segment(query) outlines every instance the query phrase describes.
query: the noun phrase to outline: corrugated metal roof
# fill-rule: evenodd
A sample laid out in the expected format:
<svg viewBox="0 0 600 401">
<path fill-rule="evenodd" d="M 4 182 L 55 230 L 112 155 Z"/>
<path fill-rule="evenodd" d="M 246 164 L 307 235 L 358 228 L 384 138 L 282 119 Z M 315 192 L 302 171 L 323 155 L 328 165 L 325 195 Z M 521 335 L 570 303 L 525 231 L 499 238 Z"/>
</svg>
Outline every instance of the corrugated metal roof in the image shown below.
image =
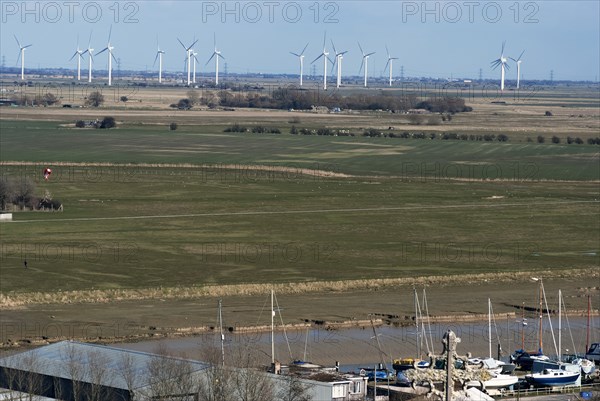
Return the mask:
<svg viewBox="0 0 600 401">
<path fill-rule="evenodd" d="M 51 376 L 91 383 L 100 380 L 98 384 L 108 387 L 129 390 L 123 370 L 124 363 L 129 367 L 130 376 L 135 378 L 132 386 L 132 390 L 150 386 L 152 377 L 149 371 L 150 364 L 160 358 L 177 362 L 184 362 L 189 364 L 191 372 L 197 373 L 205 369 L 210 365 L 202 362 L 123 349 L 108 346 L 70 341 L 59 342 L 0 359 L 0 367 L 4 367 L 33 372 Z M 104 375 L 98 375 L 98 366 L 106 370 Z"/>
</svg>

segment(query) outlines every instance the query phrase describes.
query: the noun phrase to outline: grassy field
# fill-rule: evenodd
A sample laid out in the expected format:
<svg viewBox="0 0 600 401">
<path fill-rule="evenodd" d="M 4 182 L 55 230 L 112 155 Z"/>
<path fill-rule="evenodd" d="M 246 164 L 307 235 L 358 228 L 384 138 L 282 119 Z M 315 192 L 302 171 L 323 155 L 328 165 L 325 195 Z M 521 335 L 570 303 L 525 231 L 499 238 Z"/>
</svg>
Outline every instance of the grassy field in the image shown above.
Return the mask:
<svg viewBox="0 0 600 401">
<path fill-rule="evenodd" d="M 297 136 L 289 134 L 288 124 L 269 126 L 282 128 L 282 135 L 223 133 L 223 125 L 185 125 L 172 133 L 165 126 L 149 125 L 124 125 L 115 130 L 73 129 L 56 122 L 11 121 L 0 120 L 1 140 L 0 159 L 46 163 L 60 162 L 171 163 L 268 165 L 318 169 L 363 176 L 387 176 L 409 178 L 429 177 L 435 179 L 459 178 L 470 179 L 512 179 L 529 181 L 548 180 L 600 180 L 600 158 L 598 145 L 512 143 L 386 138 Z"/>
<path fill-rule="evenodd" d="M 196 286 L 208 284 L 281 283 L 513 271 L 577 269 L 598 266 L 600 157 L 597 145 L 551 144 L 551 135 L 596 136 L 599 118 L 592 89 L 572 95 L 558 91 L 498 105 L 480 96 L 473 97 L 474 112 L 456 115 L 451 125 L 411 126 L 405 117 L 386 113 L 327 115 L 252 110 L 179 112 L 163 108 L 164 100 L 184 96 L 186 91 L 149 89 L 135 93 L 139 101 L 99 109 L 5 108 L 0 121 L 0 165 L 2 176 L 30 177 L 37 182 L 38 197 L 48 193 L 65 205 L 62 213 L 16 212 L 15 223 L 2 224 L 2 256 L 0 289 L 2 293 L 41 291 Z M 387 138 L 290 136 L 290 120 L 300 127 L 326 127 L 350 129 L 359 134 L 366 128 L 447 132 L 510 133 L 508 143 Z M 75 119 L 116 115 L 120 128 L 112 130 L 72 129 Z M 281 128 L 282 135 L 223 133 L 224 128 L 235 123 Z M 55 171 L 49 182 L 41 180 L 41 170 L 48 165 Z M 529 143 L 526 138 L 545 134 L 546 144 Z M 167 130 L 170 121 L 181 122 L 178 131 Z M 555 113 L 551 119 L 542 115 L 547 106 Z M 28 259 L 29 270 L 23 269 L 23 260 Z M 328 177 L 320 175 L 322 171 L 335 173 Z"/>
</svg>

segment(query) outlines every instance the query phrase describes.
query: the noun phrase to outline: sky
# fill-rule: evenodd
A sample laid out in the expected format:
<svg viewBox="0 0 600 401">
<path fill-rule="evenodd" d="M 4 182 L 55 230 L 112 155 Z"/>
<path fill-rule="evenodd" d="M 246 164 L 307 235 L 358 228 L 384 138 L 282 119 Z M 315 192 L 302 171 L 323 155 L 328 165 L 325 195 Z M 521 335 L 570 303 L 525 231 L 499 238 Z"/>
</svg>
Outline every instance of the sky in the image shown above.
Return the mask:
<svg viewBox="0 0 600 401">
<path fill-rule="evenodd" d="M 600 1 L 480 1 L 474 0 L 444 1 L 261 1 L 78 1 L 72 0 L 16 1 L 1 0 L 0 53 L 7 67 L 18 66 L 19 49 L 14 34 L 23 45 L 33 44 L 26 51 L 26 67 L 76 68 L 76 58 L 69 60 L 77 48 L 86 49 L 89 42 L 96 53 L 106 47 L 110 29 L 115 58 L 120 59 L 122 70 L 158 70 L 154 63 L 158 44 L 164 52 L 164 69 L 173 72 L 183 70 L 186 55 L 177 38 L 187 45 L 198 39 L 194 49 L 198 54 L 198 72 L 214 72 L 214 60 L 205 66 L 214 49 L 213 34 L 225 60 L 220 63 L 221 72 L 226 62 L 229 73 L 299 73 L 299 61 L 288 52 L 300 52 L 308 42 L 305 58 L 305 74 L 310 74 L 312 61 L 323 51 L 323 38 L 326 33 L 326 47 L 333 59 L 332 39 L 338 51 L 348 51 L 343 60 L 343 76 L 358 75 L 362 59 L 358 41 L 365 52 L 377 52 L 369 58 L 369 76 L 382 76 L 388 57 L 386 45 L 394 58 L 394 76 L 400 76 L 400 66 L 404 66 L 404 76 L 444 78 L 478 78 L 480 67 L 484 78 L 499 78 L 501 71 L 491 69 L 490 62 L 500 57 L 502 43 L 506 40 L 505 55 L 516 59 L 523 50 L 522 79 L 549 79 L 553 69 L 555 80 L 598 80 L 600 73 Z M 94 69 L 107 69 L 107 52 L 95 58 Z M 507 79 L 516 79 L 516 65 L 510 59 Z M 317 75 L 323 75 L 323 62 L 316 62 Z"/>
</svg>

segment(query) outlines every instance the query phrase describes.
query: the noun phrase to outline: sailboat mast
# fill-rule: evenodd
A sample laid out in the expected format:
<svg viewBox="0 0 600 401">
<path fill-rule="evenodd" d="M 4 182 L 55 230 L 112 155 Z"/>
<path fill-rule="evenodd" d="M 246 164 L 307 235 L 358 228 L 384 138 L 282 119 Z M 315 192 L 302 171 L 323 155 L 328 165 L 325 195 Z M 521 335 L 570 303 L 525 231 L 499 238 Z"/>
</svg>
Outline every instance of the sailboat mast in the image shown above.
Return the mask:
<svg viewBox="0 0 600 401">
<path fill-rule="evenodd" d="M 415 318 L 416 340 L 416 358 L 420 358 L 421 353 L 420 344 L 419 312 L 418 309 L 418 300 L 416 288 L 414 288 L 414 298 L 415 314 Z"/>
<path fill-rule="evenodd" d="M 539 352 L 542 353 L 543 346 L 542 333 L 543 335 L 542 322 L 543 317 L 542 292 L 542 283 L 540 278 L 539 300 L 539 348 Z"/>
<path fill-rule="evenodd" d="M 524 308 L 525 302 L 522 302 L 522 313 L 521 332 L 522 345 L 521 349 L 523 350 L 525 349 L 524 345 L 525 339 L 525 319 Z"/>
<path fill-rule="evenodd" d="M 222 300 L 219 300 L 218 304 L 219 322 L 220 330 L 221 346 L 222 366 L 225 366 L 225 362 L 224 343 L 224 337 L 222 319 Z"/>
<path fill-rule="evenodd" d="M 587 353 L 588 349 L 589 350 L 590 330 L 590 323 L 591 303 L 591 296 L 592 295 L 588 294 L 588 304 L 587 323 L 586 342 L 586 347 L 585 352 Z"/>
<path fill-rule="evenodd" d="M 488 328 L 489 348 L 489 358 L 492 358 L 492 344 L 491 335 L 492 337 L 491 328 L 491 300 L 492 299 L 488 298 Z"/>
<path fill-rule="evenodd" d="M 274 318 L 275 314 L 274 307 L 274 292 L 275 291 L 271 290 L 271 353 L 272 361 L 273 365 L 275 362 L 275 358 L 274 339 Z"/>
<path fill-rule="evenodd" d="M 560 289 L 559 288 L 558 295 L 559 304 L 558 313 L 558 361 L 560 362 L 562 359 L 562 343 L 561 345 L 562 339 L 562 309 L 561 311 L 562 305 L 562 293 Z"/>
</svg>

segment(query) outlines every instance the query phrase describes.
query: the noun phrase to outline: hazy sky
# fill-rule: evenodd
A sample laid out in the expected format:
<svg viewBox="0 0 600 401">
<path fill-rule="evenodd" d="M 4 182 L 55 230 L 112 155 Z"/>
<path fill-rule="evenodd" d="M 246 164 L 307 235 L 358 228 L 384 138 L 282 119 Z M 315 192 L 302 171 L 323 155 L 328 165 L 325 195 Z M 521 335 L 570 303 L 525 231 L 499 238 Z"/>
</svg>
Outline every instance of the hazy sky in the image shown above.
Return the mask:
<svg viewBox="0 0 600 401">
<path fill-rule="evenodd" d="M 16 65 L 19 49 L 13 35 L 24 45 L 33 44 L 26 52 L 26 66 L 76 67 L 76 59 L 69 61 L 77 46 L 86 49 L 92 31 L 91 45 L 97 52 L 106 47 L 110 25 L 115 56 L 121 59 L 121 69 L 152 70 L 158 41 L 165 52 L 165 70 L 179 71 L 183 69 L 185 52 L 177 41 L 178 37 L 188 46 L 196 37 L 199 41 L 194 48 L 200 61 L 199 71 L 214 70 L 214 63 L 204 66 L 213 51 L 213 32 L 230 72 L 298 73 L 298 60 L 288 51 L 300 52 L 307 42 L 305 73 L 310 74 L 312 60 L 322 52 L 323 36 L 327 31 L 327 49 L 332 53 L 331 38 L 339 51 L 348 50 L 343 63 L 343 75 L 357 75 L 361 60 L 358 40 L 366 52 L 377 52 L 369 60 L 369 75 L 380 76 L 387 60 L 386 43 L 393 56 L 401 58 L 394 65 L 394 75 L 399 75 L 402 64 L 406 76 L 457 77 L 477 78 L 481 67 L 485 78 L 499 77 L 500 72 L 491 70 L 490 62 L 500 56 L 502 42 L 506 40 L 506 55 L 516 57 L 524 50 L 522 73 L 523 79 L 548 79 L 552 69 L 556 80 L 597 80 L 600 68 L 600 2 L 596 1 L 341 1 L 324 2 L 304 1 L 81 1 L 66 0 L 29 2 L 1 0 L 0 51 L 8 67 Z M 106 53 L 95 58 L 95 68 L 107 69 Z M 507 79 L 515 79 L 516 67 L 512 61 Z M 317 73 L 322 75 L 323 63 L 318 62 Z"/>
</svg>

